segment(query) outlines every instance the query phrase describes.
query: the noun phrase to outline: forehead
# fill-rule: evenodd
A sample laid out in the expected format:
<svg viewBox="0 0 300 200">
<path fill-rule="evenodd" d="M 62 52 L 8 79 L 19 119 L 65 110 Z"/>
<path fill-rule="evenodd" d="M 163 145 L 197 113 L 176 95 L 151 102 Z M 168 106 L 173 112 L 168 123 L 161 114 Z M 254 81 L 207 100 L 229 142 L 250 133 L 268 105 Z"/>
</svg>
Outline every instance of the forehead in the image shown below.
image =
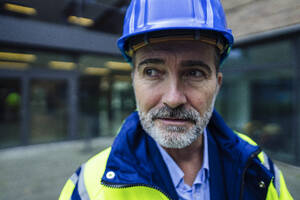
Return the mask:
<svg viewBox="0 0 300 200">
<path fill-rule="evenodd" d="M 150 44 L 138 50 L 135 54 L 135 61 L 139 61 L 145 59 L 153 57 L 165 58 L 172 55 L 176 56 L 177 59 L 196 59 L 203 60 L 210 63 L 210 62 L 214 62 L 215 47 L 214 46 L 197 41 L 169 41 L 165 42 L 153 44 Z"/>
</svg>

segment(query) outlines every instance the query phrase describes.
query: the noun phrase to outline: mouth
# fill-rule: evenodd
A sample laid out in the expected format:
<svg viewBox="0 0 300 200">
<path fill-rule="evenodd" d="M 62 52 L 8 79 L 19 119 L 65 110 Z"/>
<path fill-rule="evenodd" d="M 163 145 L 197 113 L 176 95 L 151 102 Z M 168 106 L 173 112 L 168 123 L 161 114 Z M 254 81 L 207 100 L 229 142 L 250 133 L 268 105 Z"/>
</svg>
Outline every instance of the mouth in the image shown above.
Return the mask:
<svg viewBox="0 0 300 200">
<path fill-rule="evenodd" d="M 185 126 L 193 123 L 193 121 L 189 119 L 172 118 L 171 118 L 157 118 L 153 120 L 157 121 L 156 120 L 164 125 L 166 125 L 171 126 L 169 125 L 176 126 Z"/>
</svg>

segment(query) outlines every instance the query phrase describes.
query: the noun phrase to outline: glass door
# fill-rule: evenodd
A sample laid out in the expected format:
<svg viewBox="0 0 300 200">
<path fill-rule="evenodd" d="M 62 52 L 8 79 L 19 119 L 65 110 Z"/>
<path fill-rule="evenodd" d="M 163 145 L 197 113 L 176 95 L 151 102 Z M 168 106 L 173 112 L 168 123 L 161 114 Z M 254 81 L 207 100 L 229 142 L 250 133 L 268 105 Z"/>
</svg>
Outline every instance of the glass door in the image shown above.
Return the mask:
<svg viewBox="0 0 300 200">
<path fill-rule="evenodd" d="M 29 103 L 31 119 L 30 122 L 30 143 L 38 143 L 55 141 L 62 140 L 67 138 L 68 119 L 67 92 L 67 80 L 44 80 L 39 78 L 30 80 L 30 99 Z"/>
<path fill-rule="evenodd" d="M 0 81 L 0 148 L 18 145 L 20 144 L 21 118 L 20 114 L 21 108 L 21 80 L 17 78 L 1 78 Z"/>
</svg>

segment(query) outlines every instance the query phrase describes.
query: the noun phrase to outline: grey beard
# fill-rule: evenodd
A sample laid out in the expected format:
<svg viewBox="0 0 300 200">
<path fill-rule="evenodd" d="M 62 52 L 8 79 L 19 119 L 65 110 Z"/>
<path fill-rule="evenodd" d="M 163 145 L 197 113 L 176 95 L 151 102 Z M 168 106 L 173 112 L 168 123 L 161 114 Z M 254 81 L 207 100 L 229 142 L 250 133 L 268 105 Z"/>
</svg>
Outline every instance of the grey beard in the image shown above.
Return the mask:
<svg viewBox="0 0 300 200">
<path fill-rule="evenodd" d="M 211 104 L 202 117 L 199 112 L 192 108 L 187 109 L 182 106 L 174 109 L 165 106 L 158 108 L 153 108 L 147 113 L 143 112 L 138 109 L 138 111 L 142 127 L 157 143 L 166 148 L 174 148 L 179 149 L 184 148 L 190 145 L 197 140 L 199 136 L 203 133 L 211 117 L 214 106 L 215 99 L 216 95 L 214 95 Z M 185 120 L 188 120 L 196 124 L 191 127 L 174 126 L 172 125 L 164 127 L 160 127 L 154 123 L 154 120 L 158 118 L 173 118 Z"/>
</svg>

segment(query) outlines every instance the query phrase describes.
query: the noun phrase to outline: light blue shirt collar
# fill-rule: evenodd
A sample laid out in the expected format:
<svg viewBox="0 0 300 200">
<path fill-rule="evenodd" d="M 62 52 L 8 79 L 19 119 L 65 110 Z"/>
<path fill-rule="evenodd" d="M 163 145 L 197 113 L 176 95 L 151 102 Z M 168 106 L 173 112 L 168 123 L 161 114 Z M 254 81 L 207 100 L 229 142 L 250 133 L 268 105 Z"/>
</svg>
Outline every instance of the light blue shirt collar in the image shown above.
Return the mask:
<svg viewBox="0 0 300 200">
<path fill-rule="evenodd" d="M 165 162 L 170 173 L 171 179 L 177 191 L 178 187 L 184 183 L 184 178 L 183 180 L 184 174 L 183 172 L 173 159 L 160 145 L 156 143 L 164 161 Z M 209 177 L 209 164 L 208 151 L 207 132 L 205 128 L 203 135 L 204 143 L 204 151 L 203 164 L 194 181 L 193 185 L 198 184 L 206 183 Z M 188 189 L 190 188 L 185 188 Z"/>
</svg>

